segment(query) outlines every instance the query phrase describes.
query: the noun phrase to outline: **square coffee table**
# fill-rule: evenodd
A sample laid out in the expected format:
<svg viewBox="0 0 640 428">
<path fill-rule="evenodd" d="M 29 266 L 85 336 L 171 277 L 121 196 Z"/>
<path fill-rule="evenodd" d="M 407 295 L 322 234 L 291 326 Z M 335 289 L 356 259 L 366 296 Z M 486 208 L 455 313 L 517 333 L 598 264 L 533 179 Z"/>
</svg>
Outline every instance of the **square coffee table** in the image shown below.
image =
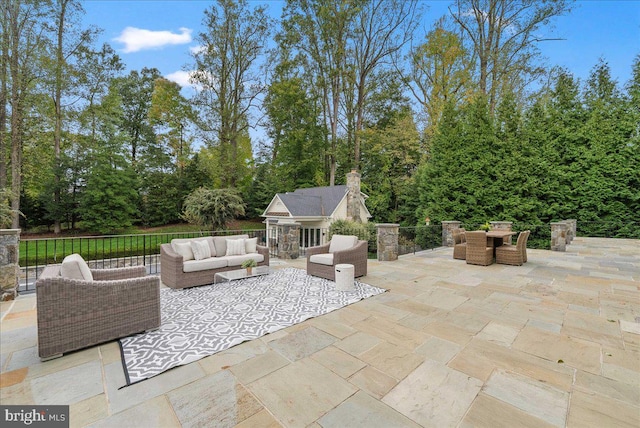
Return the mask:
<svg viewBox="0 0 640 428">
<path fill-rule="evenodd" d="M 214 284 L 222 282 L 241 279 L 258 276 L 266 275 L 270 273 L 270 266 L 260 266 L 252 268 L 251 274 L 249 274 L 245 268 L 215 273 L 214 278 Z"/>
</svg>

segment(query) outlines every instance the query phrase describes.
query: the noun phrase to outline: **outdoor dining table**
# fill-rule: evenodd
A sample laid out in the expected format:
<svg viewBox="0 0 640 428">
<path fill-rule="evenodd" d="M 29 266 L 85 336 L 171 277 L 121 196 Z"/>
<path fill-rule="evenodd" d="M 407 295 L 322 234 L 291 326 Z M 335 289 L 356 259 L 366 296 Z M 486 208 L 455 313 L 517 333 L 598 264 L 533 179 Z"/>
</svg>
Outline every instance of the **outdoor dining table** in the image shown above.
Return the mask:
<svg viewBox="0 0 640 428">
<path fill-rule="evenodd" d="M 504 239 L 517 234 L 517 232 L 505 230 L 491 230 L 486 233 L 487 239 L 487 247 L 493 247 L 494 251 L 495 256 L 495 249 L 500 246 L 503 245 Z"/>
</svg>

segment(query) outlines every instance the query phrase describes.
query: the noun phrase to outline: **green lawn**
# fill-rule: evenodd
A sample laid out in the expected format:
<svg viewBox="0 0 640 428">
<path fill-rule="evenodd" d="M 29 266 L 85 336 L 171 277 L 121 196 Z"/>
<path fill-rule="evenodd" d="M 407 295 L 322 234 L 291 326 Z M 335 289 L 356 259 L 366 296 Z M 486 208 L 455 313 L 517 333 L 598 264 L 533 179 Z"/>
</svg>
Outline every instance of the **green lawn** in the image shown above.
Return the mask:
<svg viewBox="0 0 640 428">
<path fill-rule="evenodd" d="M 64 236 L 52 238 L 50 234 L 44 235 L 25 235 L 21 237 L 20 248 L 20 266 L 29 266 L 60 263 L 65 256 L 74 253 L 79 253 L 87 260 L 95 260 L 109 258 L 138 256 L 159 254 L 161 244 L 168 242 L 175 238 L 185 237 L 208 236 L 210 232 L 201 232 L 200 227 L 186 224 L 178 224 L 152 228 L 135 228 L 122 235 L 98 236 Z M 252 221 L 238 221 L 230 224 L 230 228 L 222 232 L 264 230 L 264 223 Z"/>
</svg>

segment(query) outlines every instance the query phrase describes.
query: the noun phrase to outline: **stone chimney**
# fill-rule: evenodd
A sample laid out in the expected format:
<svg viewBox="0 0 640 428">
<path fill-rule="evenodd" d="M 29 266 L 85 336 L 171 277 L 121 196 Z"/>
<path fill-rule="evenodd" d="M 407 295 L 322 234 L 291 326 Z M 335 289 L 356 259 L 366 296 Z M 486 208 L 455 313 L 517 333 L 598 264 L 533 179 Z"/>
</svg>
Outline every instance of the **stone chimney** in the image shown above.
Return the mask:
<svg viewBox="0 0 640 428">
<path fill-rule="evenodd" d="M 353 168 L 350 173 L 347 174 L 347 219 L 352 221 L 361 222 L 360 209 L 361 192 L 360 187 L 360 174 Z"/>
</svg>

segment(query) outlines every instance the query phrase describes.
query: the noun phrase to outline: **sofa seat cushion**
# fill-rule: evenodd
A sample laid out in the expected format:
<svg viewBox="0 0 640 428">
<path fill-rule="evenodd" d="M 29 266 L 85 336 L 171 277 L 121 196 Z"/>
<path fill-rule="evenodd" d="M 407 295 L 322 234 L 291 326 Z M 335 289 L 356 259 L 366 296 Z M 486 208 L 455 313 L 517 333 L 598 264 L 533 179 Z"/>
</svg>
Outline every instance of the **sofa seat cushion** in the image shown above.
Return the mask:
<svg viewBox="0 0 640 428">
<path fill-rule="evenodd" d="M 223 258 L 227 260 L 228 266 L 240 266 L 246 260 L 252 259 L 259 263 L 264 262 L 264 255 L 257 253 L 253 253 L 249 254 L 232 256 L 227 256 Z"/>
<path fill-rule="evenodd" d="M 211 257 L 206 259 L 185 261 L 183 264 L 183 272 L 193 272 L 223 268 L 228 266 L 226 257 Z M 213 275 L 212 278 L 213 281 Z"/>
<path fill-rule="evenodd" d="M 313 263 L 326 265 L 328 266 L 332 266 L 333 264 L 333 254 L 331 253 L 325 253 L 323 254 L 315 254 L 311 255 L 309 260 Z"/>
<path fill-rule="evenodd" d="M 89 281 L 93 281 L 93 276 L 89 267 L 82 257 L 78 254 L 72 254 L 65 257 L 62 262 L 60 269 L 60 274 L 63 278 Z"/>
</svg>

